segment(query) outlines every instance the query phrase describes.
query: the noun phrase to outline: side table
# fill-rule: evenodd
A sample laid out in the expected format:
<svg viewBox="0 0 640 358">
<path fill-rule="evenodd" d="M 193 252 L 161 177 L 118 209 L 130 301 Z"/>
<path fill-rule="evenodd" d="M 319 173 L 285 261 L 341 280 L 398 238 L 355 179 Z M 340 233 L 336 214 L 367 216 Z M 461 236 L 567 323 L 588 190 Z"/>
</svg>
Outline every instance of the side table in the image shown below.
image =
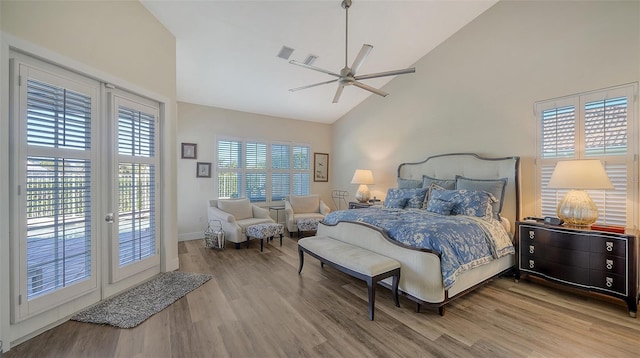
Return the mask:
<svg viewBox="0 0 640 358">
<path fill-rule="evenodd" d="M 285 209 L 285 206 L 283 205 L 276 205 L 274 206 L 269 206 L 269 210 L 275 210 L 276 212 L 276 223 L 280 223 L 279 218 L 279 213 L 280 211 Z"/>
</svg>

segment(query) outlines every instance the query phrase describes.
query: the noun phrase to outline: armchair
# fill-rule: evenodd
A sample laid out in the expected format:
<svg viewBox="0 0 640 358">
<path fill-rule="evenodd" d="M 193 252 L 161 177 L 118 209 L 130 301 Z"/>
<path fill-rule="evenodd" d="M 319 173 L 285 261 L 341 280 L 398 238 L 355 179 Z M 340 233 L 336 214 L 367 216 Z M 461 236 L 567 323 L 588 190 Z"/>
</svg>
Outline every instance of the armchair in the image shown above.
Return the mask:
<svg viewBox="0 0 640 358">
<path fill-rule="evenodd" d="M 250 203 L 249 199 L 244 198 L 238 199 L 231 199 L 209 200 L 208 215 L 208 220 L 220 220 L 225 235 L 225 239 L 235 244 L 236 249 L 240 248 L 240 243 L 247 241 L 245 231 L 246 227 L 253 225 L 264 223 L 272 223 L 276 222 L 271 218 L 269 211 Z"/>
<path fill-rule="evenodd" d="M 285 211 L 286 225 L 287 229 L 290 233 L 298 231 L 297 220 L 302 219 L 318 219 L 322 220 L 332 210 L 320 199 L 319 195 L 308 195 L 306 196 L 291 196 L 285 198 Z"/>
</svg>

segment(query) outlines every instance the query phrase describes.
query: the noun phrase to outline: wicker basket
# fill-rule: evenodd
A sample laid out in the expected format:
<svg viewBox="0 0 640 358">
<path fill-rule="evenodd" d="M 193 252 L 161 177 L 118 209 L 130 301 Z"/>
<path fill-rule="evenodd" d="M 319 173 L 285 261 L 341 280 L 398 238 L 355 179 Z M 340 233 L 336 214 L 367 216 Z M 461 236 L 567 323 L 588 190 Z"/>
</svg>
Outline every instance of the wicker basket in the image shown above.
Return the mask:
<svg viewBox="0 0 640 358">
<path fill-rule="evenodd" d="M 217 249 L 218 250 L 223 250 L 225 245 L 225 236 L 222 227 L 221 221 L 217 220 L 211 220 L 208 222 L 208 226 L 204 232 L 205 248 Z"/>
</svg>

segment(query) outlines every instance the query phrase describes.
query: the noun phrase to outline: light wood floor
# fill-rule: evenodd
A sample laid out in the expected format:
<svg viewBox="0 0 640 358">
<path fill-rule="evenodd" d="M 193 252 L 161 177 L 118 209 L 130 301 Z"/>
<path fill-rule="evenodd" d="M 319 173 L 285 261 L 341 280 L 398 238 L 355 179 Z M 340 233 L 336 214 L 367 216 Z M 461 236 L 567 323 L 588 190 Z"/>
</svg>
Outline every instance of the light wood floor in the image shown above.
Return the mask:
<svg viewBox="0 0 640 358">
<path fill-rule="evenodd" d="M 414 304 L 402 296 L 400 308 L 395 307 L 389 291 L 381 287 L 377 289 L 375 322 L 367 319 L 366 285 L 327 266 L 322 270 L 317 260 L 307 256 L 302 276 L 297 274 L 298 261 L 296 240 L 286 238 L 282 249 L 274 239 L 260 254 L 258 242 L 253 242 L 249 249 L 213 251 L 205 249 L 201 240 L 179 243 L 180 270 L 191 272 L 211 272 L 215 278 L 133 329 L 123 329 L 69 321 L 12 349 L 4 358 L 29 357 L 335 357 L 640 357 L 640 319 L 629 318 L 624 303 L 616 304 L 553 289 L 527 281 L 516 283 L 510 278 L 499 279 L 449 304 L 445 317 L 440 317 L 435 309 L 425 309 L 420 313 L 414 313 Z"/>
</svg>

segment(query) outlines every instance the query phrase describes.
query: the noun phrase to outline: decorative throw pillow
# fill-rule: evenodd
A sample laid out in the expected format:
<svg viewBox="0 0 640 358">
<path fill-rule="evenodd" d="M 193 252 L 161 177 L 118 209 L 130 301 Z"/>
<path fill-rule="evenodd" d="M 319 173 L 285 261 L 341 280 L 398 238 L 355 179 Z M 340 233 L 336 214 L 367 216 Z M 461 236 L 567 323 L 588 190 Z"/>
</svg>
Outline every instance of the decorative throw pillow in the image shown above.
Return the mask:
<svg viewBox="0 0 640 358">
<path fill-rule="evenodd" d="M 386 200 L 402 198 L 407 198 L 407 203 L 405 208 L 421 208 L 424 200 L 427 190 L 426 188 L 420 188 L 416 189 L 389 189 L 387 193 L 387 197 L 384 199 Z"/>
<path fill-rule="evenodd" d="M 497 200 L 491 193 L 485 191 L 463 190 L 457 190 L 454 198 L 455 204 L 450 214 L 457 215 L 476 216 L 488 220 L 494 216 L 492 206 Z"/>
<path fill-rule="evenodd" d="M 467 190 L 484 191 L 492 194 L 496 200 L 492 205 L 493 213 L 497 219 L 502 210 L 505 191 L 508 178 L 494 179 L 473 179 L 461 176 L 456 176 L 456 189 L 460 190 L 463 189 Z"/>
<path fill-rule="evenodd" d="M 426 193 L 422 208 L 425 209 L 427 208 L 428 202 L 430 198 L 431 194 L 434 189 L 441 190 L 445 190 L 445 188 L 444 188 L 439 185 L 435 183 L 431 183 L 427 189 L 427 193 Z"/>
<path fill-rule="evenodd" d="M 233 216 L 236 220 L 240 220 L 254 217 L 253 216 L 253 212 L 252 205 L 248 198 L 242 198 L 240 199 L 228 199 L 218 200 L 217 206 L 221 210 Z"/>
<path fill-rule="evenodd" d="M 427 211 L 443 215 L 451 215 L 452 210 L 455 204 L 454 197 L 456 190 L 450 190 L 433 188 L 431 191 L 426 207 Z"/>
<path fill-rule="evenodd" d="M 398 189 L 412 189 L 421 188 L 424 181 L 420 180 L 410 179 L 397 178 Z"/>
<path fill-rule="evenodd" d="M 395 208 L 404 209 L 407 204 L 408 200 L 407 198 L 399 198 L 389 199 L 388 196 L 385 200 L 384 205 L 385 208 Z"/>
<path fill-rule="evenodd" d="M 433 178 L 426 175 L 423 175 L 423 179 L 422 186 L 423 188 L 427 188 L 433 183 L 437 184 L 445 189 L 451 190 L 455 190 L 456 188 L 456 181 L 455 179 L 449 180 L 451 179 L 443 179 Z"/>
</svg>

